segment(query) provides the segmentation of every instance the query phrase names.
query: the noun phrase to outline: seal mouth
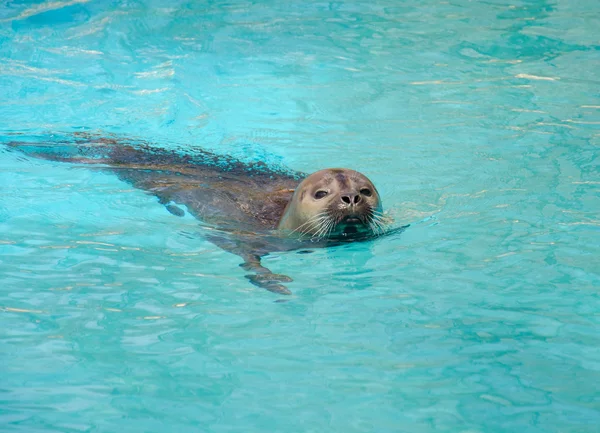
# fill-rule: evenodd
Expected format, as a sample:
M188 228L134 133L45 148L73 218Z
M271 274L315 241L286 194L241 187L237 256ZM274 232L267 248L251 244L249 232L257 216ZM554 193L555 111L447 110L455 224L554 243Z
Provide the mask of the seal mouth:
M354 234L358 233L358 229L356 225L352 224L354 225L346 225L343 229L342 233L347 234Z
M349 216L345 218L342 221L343 224L352 224L350 225L362 224L362 222L358 217L354 216Z
M363 206L356 209L328 209L324 214L318 214L310 231L310 235L316 238L323 238L347 240L356 239L374 234L373 215L372 208ZM309 234L305 232L299 234Z
M341 220L339 224L341 229L341 231L344 235L355 234L360 231L364 230L365 224L363 220L359 217L355 215L350 215L345 217Z

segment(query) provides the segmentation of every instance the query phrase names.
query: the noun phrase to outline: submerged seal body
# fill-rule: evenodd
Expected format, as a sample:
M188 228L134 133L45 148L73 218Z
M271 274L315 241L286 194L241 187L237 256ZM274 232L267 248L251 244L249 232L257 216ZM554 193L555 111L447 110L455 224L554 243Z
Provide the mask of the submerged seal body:
M306 247L306 238L311 240L310 246L325 246L341 242L366 239L383 233L381 200L373 183L365 176L355 171L341 168L321 170L309 176L281 168L267 166L263 163L244 163L230 157L217 155L203 150L194 150L194 155L181 151L171 151L151 146L143 142L78 134L63 141L39 142L12 142L8 145L34 157L63 162L87 164L100 164L134 187L150 192L174 215L183 215L187 211L216 230L210 230L206 237L218 246L243 258L242 267L251 272L247 277L253 284L271 291L283 294L291 293L280 283L291 281L288 276L275 274L261 264L261 257L275 251L285 251Z

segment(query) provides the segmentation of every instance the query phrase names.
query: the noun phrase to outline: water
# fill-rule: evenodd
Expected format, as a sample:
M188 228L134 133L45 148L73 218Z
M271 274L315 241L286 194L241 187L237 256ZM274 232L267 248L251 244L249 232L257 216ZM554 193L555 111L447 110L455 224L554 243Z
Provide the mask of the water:
M288 302L248 284L238 258L204 240L195 219L173 217L152 197L101 171L23 157L0 146L0 327L1 331L0 430L10 432L227 432L596 432L600 423L600 193L599 159L600 129L600 8L594 1L347 1L229 2L57 0L4 2L0 7L0 141L20 138L54 139L81 130L145 139L162 146L185 145L310 172L329 166L350 166L373 178L397 224L412 224L406 232L369 243L317 250L311 254L277 253L263 260L269 268L294 277Z

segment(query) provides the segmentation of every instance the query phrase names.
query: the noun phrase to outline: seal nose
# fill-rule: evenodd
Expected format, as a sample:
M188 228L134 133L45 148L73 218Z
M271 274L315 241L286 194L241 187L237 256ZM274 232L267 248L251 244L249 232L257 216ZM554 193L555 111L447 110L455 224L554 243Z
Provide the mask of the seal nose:
M341 196L341 200L345 203L349 205L352 204L358 204L361 200L361 198L359 194L346 194L348 195L343 195Z

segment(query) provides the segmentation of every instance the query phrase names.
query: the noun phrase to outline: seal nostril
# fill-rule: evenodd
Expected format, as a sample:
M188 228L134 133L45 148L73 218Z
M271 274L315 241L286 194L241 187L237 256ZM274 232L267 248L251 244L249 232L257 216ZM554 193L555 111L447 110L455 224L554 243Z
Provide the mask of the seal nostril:
M361 195L355 195L354 198L354 204L355 204L359 203L361 199L360 196Z
M344 202L348 204L352 203L351 202L350 197L348 196L343 196L342 195L341 200Z

